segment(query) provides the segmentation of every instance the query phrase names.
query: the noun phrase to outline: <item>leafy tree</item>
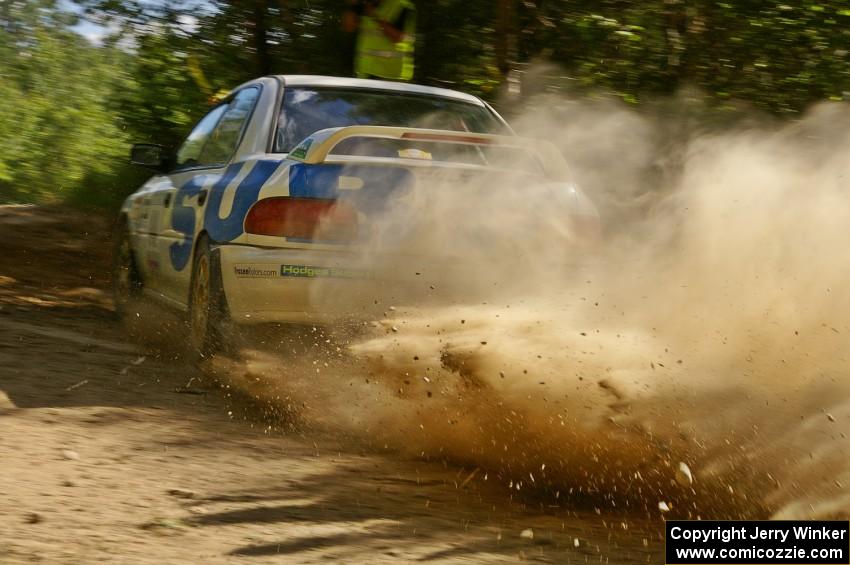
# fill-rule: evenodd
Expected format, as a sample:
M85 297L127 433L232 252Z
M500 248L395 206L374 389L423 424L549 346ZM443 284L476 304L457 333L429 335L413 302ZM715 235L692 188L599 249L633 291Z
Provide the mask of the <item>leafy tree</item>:
M3 3L0 13L0 55L0 93L5 101L0 108L0 199L5 201L60 197L81 183L88 173L112 171L124 136L111 109L110 98L119 68L111 52L94 47L68 28L75 22L73 17L58 10L52 0L41 0L36 2L15 1Z
M341 32L340 19L348 0L74 0L88 18L111 31L99 46L90 44L71 29L79 18L51 0L8 0L0 3L0 171L0 201L74 198L88 203L116 201L135 186L143 174L126 166L129 141L153 141L176 146L214 98L257 75L294 73L344 75L351 74L354 36ZM724 0L417 0L416 82L452 87L495 99L507 74L523 75L526 96L537 88L560 89L580 95L582 91L606 91L634 104L693 85L709 95L719 110L741 99L778 115L794 116L813 101L844 98L850 90L850 9L845 0Z

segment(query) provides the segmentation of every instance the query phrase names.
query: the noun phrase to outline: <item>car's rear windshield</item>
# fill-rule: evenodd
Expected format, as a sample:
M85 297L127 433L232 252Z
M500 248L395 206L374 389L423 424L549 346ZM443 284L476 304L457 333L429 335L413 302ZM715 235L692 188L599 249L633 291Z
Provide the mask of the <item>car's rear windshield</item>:
M286 87L277 130L275 152L287 153L308 136L322 129L355 125L367 125L437 129L481 133L506 133L504 125L489 109L484 106L441 97L375 90L305 87Z

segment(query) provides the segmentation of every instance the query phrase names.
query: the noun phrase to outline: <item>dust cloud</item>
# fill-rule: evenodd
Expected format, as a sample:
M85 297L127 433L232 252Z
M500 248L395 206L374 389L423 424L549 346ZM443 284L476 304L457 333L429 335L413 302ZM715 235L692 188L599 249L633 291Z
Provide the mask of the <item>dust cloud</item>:
M640 113L609 102L580 102L547 99L513 121L519 134L550 140L562 150L574 172L572 181L536 187L517 171L477 177L431 176L427 185L390 206L375 222L372 239L360 257L361 266L399 284L383 286L372 280L367 293L381 320L332 337L315 328L279 340L279 353L246 350L244 365L223 367L253 392L296 412L303 421L418 456L447 458L478 469L477 480L497 481L511 490L607 510L682 517L847 517L850 512L848 336L850 327L850 262L845 238L850 221L850 113L840 105L819 106L792 124L742 122L706 128L681 101L666 102ZM575 180L600 209L602 238L594 243L570 215L569 186ZM316 287L316 301L334 300L335 289Z

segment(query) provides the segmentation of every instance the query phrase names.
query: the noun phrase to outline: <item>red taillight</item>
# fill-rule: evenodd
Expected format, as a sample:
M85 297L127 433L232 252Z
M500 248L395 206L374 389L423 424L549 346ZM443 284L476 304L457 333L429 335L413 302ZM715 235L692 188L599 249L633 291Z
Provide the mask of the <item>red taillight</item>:
M252 234L327 241L352 241L358 237L358 220L356 210L348 204L337 200L283 197L274 197L260 200L253 205L246 216L244 224L245 231Z

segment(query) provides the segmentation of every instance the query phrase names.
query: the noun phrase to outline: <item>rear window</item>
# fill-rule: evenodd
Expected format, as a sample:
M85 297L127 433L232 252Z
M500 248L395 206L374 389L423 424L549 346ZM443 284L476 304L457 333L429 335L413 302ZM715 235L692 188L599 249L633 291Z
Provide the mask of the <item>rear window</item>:
M393 92L351 89L297 87L286 87L278 125L275 152L287 153L308 136L322 129L358 125L409 127L498 134L506 133L504 126L487 107L444 98Z

